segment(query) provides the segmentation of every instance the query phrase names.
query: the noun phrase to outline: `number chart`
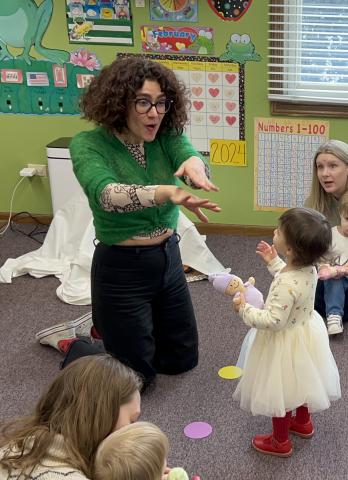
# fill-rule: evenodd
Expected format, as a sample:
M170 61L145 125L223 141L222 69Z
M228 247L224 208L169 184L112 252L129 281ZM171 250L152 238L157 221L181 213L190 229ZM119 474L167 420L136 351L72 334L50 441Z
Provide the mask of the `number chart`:
M245 139L244 89L244 67L232 62L220 62L217 57L206 57L198 59L194 56L163 55L137 54L140 56L161 62L165 66L173 70L177 77L184 82L189 92L191 104L189 115L189 121L185 131L195 148L206 155L210 154L210 141L215 140L236 141ZM118 57L128 56L133 54L118 54Z
M312 176L312 167L314 155L318 147L329 139L329 122L318 120L309 121L292 119L256 118L254 126L254 150L255 154L254 165L254 209L259 210L265 210L282 211L291 207L302 206L310 191Z

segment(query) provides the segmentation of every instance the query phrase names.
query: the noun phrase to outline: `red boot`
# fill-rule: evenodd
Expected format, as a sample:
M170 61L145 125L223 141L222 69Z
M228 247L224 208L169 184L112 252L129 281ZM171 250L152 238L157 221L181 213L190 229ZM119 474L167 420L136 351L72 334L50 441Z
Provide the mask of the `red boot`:
M283 442L279 442L274 438L273 433L266 435L256 435L252 440L252 446L261 453L268 454L283 457L288 457L292 455L292 442L288 439Z

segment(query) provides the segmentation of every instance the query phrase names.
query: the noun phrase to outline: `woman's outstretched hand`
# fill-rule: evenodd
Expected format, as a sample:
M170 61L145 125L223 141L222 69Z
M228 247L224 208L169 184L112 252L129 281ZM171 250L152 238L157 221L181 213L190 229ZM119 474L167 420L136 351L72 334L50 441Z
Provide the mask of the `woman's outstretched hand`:
M202 189L206 191L219 191L219 188L210 181L206 175L205 166L204 162L199 157L193 156L189 158L189 159L182 163L178 170L174 174L174 176L179 177L187 176L193 183L196 187Z
M266 264L270 263L273 259L277 257L278 253L273 244L271 245L264 241L260 241L257 246L256 249L256 254L260 256L265 262Z
M208 223L208 217L203 213L202 209L206 209L217 213L221 211L221 208L215 203L208 199L203 199L180 188L175 186L169 185L161 185L156 188L155 195L155 200L156 204L160 204L169 201L177 205L181 205L194 213L201 222Z

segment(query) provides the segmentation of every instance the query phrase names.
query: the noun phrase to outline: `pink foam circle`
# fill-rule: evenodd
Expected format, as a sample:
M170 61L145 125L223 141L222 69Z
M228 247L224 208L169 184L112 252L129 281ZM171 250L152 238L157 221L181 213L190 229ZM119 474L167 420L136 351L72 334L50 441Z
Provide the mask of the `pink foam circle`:
M185 435L189 438L198 439L204 438L208 436L212 433L212 426L209 424L205 422L192 422L185 427L184 430Z

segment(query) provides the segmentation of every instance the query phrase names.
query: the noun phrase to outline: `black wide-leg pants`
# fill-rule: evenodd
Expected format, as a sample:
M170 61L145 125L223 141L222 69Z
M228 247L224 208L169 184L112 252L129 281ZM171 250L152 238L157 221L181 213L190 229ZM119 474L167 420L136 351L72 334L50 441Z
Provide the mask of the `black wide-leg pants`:
M177 374L194 368L198 362L198 336L195 316L182 264L178 242L178 237L175 233L160 245L137 247L97 244L93 258L91 274L93 323L103 339L104 345L107 351L142 375L147 383L151 382L157 373Z

